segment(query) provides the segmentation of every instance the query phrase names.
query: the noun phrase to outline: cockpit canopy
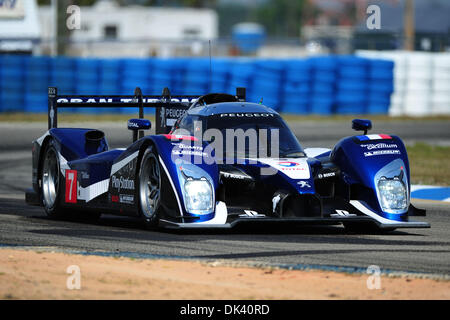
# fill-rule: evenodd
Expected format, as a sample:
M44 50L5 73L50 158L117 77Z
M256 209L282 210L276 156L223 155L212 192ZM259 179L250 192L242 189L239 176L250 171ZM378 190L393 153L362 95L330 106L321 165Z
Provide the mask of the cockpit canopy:
M226 102L238 102L239 100L237 97L230 94L218 93L212 93L210 94L204 95L198 98L198 100L192 104L190 108L194 108L200 106L208 105L217 103Z
M223 147L223 153L230 157L232 152L235 157L243 158L264 157L273 157L277 158L290 157L304 157L305 154L297 139L285 122L276 112L263 112L267 109L261 108L260 112L246 112L245 107L241 107L241 112L236 112L216 113L208 115L195 114L187 112L178 122L173 132L175 134L186 134L198 137L201 136L203 141L220 141Z

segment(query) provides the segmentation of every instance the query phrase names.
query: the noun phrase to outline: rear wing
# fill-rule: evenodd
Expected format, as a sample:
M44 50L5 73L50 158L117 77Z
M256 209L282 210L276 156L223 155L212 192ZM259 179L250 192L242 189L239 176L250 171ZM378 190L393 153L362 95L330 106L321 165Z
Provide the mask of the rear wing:
M171 96L169 88L164 88L161 96L153 95L143 96L140 88L136 87L133 95L58 95L56 87L48 87L48 129L57 128L58 108L101 108L126 107L139 109L139 119L144 118L144 108L149 107L156 108L155 115L156 122L155 129L155 134L168 134L175 123L190 107L194 103L200 99L199 103L205 103L206 97L218 95L212 94L201 96L190 95L176 96ZM236 90L236 98L240 101L245 101L245 88L238 87ZM139 131L139 138L143 138L143 132Z
M199 96L190 95L178 96L171 96L168 88L164 88L162 95L160 96L153 95L149 96L143 96L140 87L136 88L133 95L58 95L56 87L48 87L48 129L57 128L58 108L103 108L126 107L139 109L139 118L144 118L144 108L150 107L156 109L155 115L156 119L155 130L156 134L168 133L177 119L181 117L189 108L192 103L198 100ZM141 132L139 138L143 137L143 132Z

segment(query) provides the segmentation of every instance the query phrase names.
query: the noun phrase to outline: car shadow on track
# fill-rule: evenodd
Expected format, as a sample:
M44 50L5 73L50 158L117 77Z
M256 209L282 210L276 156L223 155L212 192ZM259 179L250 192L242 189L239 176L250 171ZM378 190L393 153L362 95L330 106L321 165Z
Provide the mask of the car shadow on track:
M391 231L378 230L354 231L347 230L341 225L323 225L299 223L263 224L247 224L237 225L232 228L203 228L183 229L161 228L146 228L139 218L127 217L123 217L112 215L103 215L98 219L91 219L84 217L71 216L59 219L52 219L46 216L32 216L32 218L41 219L51 221L56 221L106 227L122 228L153 232L163 232L169 234L192 235L224 235L229 234L237 235L241 234L262 235L284 235L288 234L311 235L378 235L382 234L391 235L413 235L420 236L420 234L397 230Z
M425 236L417 230L398 230L390 231L376 230L360 232L351 231L344 228L340 225L307 225L303 223L275 223L273 224L240 224L231 229L216 229L212 228L198 229L164 229L160 228L151 230L150 231L169 234L190 235L320 235L351 236L378 235L399 236ZM118 228L143 231L148 231L140 219L136 218L113 215L102 215L100 219L88 219L84 216L80 217L73 215L65 219L54 220L47 217L42 207L27 206L22 200L11 199L7 200L2 199L1 203L0 214L11 214L29 218L39 219L49 221L55 221L55 223L74 223L87 225Z
M113 241L125 241L129 243L138 243L143 244L147 241L164 241L168 243L182 241L187 243L207 240L252 242L256 241L280 243L280 242L293 243L314 244L329 243L349 245L349 244L378 245L424 246L435 245L446 245L442 242L424 241L412 239L404 236L423 236L409 232L395 231L376 237L381 233L357 233L347 231L341 226L293 225L282 228L273 228L268 226L260 227L240 226L234 229L169 230L161 229L147 230L138 218L107 216L103 217L94 223L76 219L54 221L44 216L38 216L34 219L47 220L51 228L30 230L31 233L54 235L84 239L109 239Z

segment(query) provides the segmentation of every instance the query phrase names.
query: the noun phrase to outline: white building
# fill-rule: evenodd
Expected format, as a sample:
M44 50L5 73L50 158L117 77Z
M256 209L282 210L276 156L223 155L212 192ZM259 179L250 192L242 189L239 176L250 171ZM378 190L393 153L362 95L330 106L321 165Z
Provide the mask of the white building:
M113 1L101 0L91 7L80 7L80 29L72 31L70 50L72 54L85 56L89 55L98 56L147 56L151 55L166 56L193 54L202 54L207 48L208 40L215 40L218 35L218 19L217 14L214 10L208 9L178 8L131 6L121 7ZM53 9L48 6L41 6L39 10L39 14L43 38L48 40L54 39L53 16Z
M41 34L37 11L37 5L35 0L18 0L12 1L4 0L0 2L0 52L33 52L33 44L39 41Z

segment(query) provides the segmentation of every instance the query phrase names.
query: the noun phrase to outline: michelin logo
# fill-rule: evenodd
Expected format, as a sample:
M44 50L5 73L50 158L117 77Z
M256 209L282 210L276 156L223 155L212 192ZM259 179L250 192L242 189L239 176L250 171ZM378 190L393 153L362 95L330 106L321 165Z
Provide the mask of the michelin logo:
M130 204L134 204L134 197L133 195L121 194L119 195L120 203Z
M184 156L182 155L193 156L199 156L208 157L207 153L203 152L203 148L200 146L190 146L182 144L176 144L176 146L172 149L172 153L173 155L177 155Z
M367 157L381 155L386 155L401 154L399 150L377 150L379 151L364 152L364 156Z
M398 145L396 144L389 144L383 143L380 143L376 144L369 144L361 145L361 147L364 147L368 149L366 150L381 149L387 149L398 148Z

